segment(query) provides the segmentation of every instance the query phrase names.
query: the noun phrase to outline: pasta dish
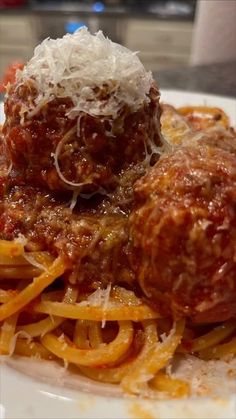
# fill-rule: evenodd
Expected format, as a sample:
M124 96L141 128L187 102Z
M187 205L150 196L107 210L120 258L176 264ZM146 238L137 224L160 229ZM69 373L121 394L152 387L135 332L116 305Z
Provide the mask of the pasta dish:
M236 136L226 114L220 109L201 106L176 108L160 102L159 91L151 73L146 71L135 53L109 40L100 32L92 36L85 28L56 40L47 39L37 47L31 60L16 73L16 80L7 86L5 101L5 121L0 134L0 180L0 353L3 357L18 356L57 363L97 382L118 385L125 393L147 397L186 397L194 394L191 379L179 377L174 364L196 358L204 363L225 361L232 373L236 352Z

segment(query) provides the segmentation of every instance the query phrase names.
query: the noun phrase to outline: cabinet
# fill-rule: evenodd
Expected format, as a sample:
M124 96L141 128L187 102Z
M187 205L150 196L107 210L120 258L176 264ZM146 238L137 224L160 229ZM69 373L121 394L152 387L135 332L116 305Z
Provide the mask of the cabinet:
M164 68L169 68L188 64L190 57L193 28L193 22L177 21L166 21L142 19L130 19L126 27L126 31L124 41L125 45L132 50L139 51L140 58L146 68L155 71Z
M77 15L67 15L63 13L51 14L25 14L23 13L19 15L11 14L0 15L0 78L5 68L13 61L18 60L27 61L32 55L34 47L45 38L49 36L56 39L64 34L66 23L71 20L84 20L92 32L101 28L108 37L115 41L119 42L134 51L139 51L139 56L146 68L153 71L157 71L163 68L171 68L189 64L193 30L193 22L185 21L165 20L161 20L157 18L147 18L119 17L118 15L106 16L89 16L85 17Z
M14 61L20 60L24 62L29 59L32 55L33 50L37 42L37 19L33 18L29 15L15 16L17 15L2 15L0 18L0 77L2 76L5 69L8 65Z

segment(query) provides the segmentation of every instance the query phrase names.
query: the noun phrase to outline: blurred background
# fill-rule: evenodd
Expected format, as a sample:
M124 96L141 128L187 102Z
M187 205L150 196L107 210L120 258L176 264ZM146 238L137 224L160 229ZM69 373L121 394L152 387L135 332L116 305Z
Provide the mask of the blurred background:
M139 51L141 59L146 68L156 72L165 69L173 69L183 66L212 62L229 61L236 58L236 0L168 0L105 0L101 1L75 0L0 0L0 78L8 65L15 61L26 62L32 55L34 47L46 37L54 38L63 36L67 32L73 32L81 26L87 26L92 33L102 29L105 34L113 40L122 44L135 51ZM223 38L222 49L218 46ZM214 34L218 33L218 39ZM217 41L217 47L213 45Z

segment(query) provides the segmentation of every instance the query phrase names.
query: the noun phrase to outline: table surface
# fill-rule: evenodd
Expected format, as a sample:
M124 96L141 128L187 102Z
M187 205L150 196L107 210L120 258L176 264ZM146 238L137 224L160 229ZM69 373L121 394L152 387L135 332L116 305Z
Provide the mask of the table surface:
M186 67L177 68L172 70L162 70L158 72L153 72L161 91L161 89L174 89L188 91L201 92L233 97L236 98L236 61L232 62L207 65L202 66Z

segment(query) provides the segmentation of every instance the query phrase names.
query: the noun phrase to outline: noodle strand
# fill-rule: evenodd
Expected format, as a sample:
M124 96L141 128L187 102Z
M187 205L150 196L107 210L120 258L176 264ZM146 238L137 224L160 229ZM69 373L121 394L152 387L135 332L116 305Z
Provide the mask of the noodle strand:
M49 285L58 277L63 274L65 270L65 266L61 258L59 256L47 271L43 272L40 276L36 278L22 291L8 302L1 305L0 308L0 322L23 308L23 307L34 299Z

